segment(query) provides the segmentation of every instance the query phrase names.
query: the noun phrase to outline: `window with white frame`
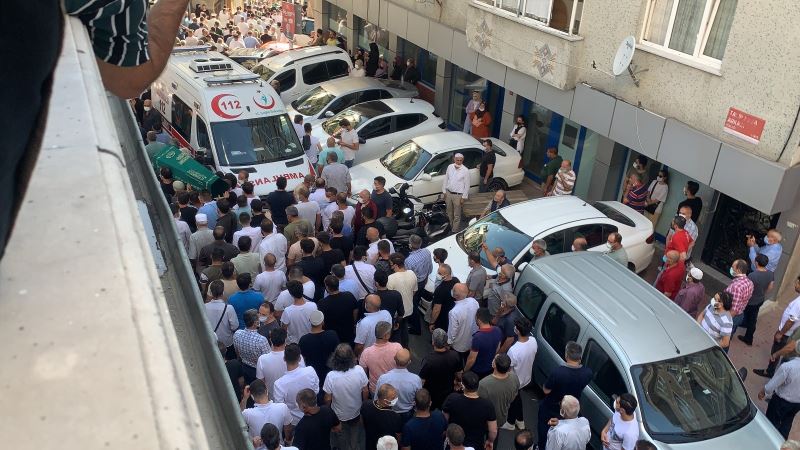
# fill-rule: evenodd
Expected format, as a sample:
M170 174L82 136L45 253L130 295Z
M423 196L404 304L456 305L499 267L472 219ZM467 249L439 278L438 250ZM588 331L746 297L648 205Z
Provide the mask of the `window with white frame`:
M584 0L475 0L476 2L491 6L522 19L530 19L542 23L548 27L570 34L578 34Z
M722 60L736 9L737 0L648 0L642 39L646 43L661 47L668 51L691 56L718 66Z

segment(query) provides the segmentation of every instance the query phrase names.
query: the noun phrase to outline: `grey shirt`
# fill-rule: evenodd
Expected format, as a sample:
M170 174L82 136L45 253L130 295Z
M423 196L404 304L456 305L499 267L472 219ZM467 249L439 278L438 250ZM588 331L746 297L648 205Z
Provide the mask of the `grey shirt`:
M753 290L752 295L748 302L748 305L761 305L765 300L765 294L768 286L774 279L774 272L768 271L755 271L748 274L748 278L753 282Z
M348 185L351 181L351 176L347 167L343 164L338 162L329 164L324 167L321 177L325 180L327 187L335 187L338 192L348 192Z
M616 261L625 267L627 267L628 263L628 256L626 250L622 247L615 251L611 251L606 253L610 258Z
M495 316L500 308L503 292L513 293L512 283L509 281L500 285L496 280L490 281L489 292L487 297L488 303L488 307L492 316Z
M498 424L502 424L506 423L508 409L514 399L517 395L520 387L518 377L510 373L503 379L496 378L492 375L487 376L480 381L478 391L479 397L487 399L493 404L495 410L496 420Z
M487 275L486 269L479 265L473 268L472 268L466 279L466 285L468 286L469 290L475 292L474 298L479 299L483 298Z

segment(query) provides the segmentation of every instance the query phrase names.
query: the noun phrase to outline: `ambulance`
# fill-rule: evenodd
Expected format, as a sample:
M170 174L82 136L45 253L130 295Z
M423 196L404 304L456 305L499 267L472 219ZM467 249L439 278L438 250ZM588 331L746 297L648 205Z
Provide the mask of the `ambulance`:
M179 47L174 50L162 75L151 86L151 96L153 104L163 116L164 128L177 142L179 147L185 147L214 171L237 174L242 170L246 170L258 196L264 196L275 189L277 177L286 177L290 189L302 182L305 175L313 172L282 100L268 83L221 53L209 51L207 47Z

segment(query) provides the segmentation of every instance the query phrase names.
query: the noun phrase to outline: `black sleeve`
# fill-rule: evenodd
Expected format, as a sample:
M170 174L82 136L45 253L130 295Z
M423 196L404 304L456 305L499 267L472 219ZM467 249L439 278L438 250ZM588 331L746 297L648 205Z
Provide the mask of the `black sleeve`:
M405 315L404 305L402 300L402 296L398 293L397 297L396 295L395 297L397 301L398 306L397 309L397 313L400 318L404 317Z

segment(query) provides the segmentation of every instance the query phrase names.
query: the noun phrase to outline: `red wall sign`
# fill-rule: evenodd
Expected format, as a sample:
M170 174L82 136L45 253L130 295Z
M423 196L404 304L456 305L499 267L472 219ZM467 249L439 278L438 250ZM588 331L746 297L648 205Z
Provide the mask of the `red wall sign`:
M281 6L282 20L281 24L281 28L283 32L288 38L292 38L295 32L295 6L293 2L284 1Z
M758 144L760 140L765 124L765 120L749 114L735 108L731 107L726 118L723 131L753 144Z

